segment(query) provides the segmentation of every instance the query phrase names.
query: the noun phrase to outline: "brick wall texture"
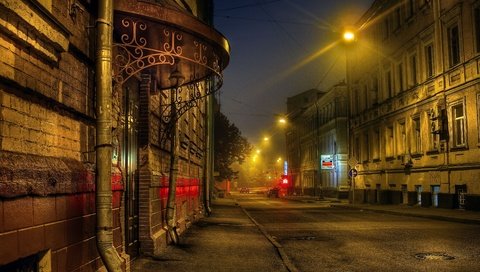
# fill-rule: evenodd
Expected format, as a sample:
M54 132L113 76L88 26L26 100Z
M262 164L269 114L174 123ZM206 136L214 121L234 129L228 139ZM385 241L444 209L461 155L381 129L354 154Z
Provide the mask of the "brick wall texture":
M95 271L104 269L96 248L95 180L94 51L94 17L90 14L94 8L90 1L76 1L84 10L73 15L69 1L60 0L38 1L47 9L42 9L25 0L0 0L0 268L22 258L51 251L52 271ZM138 177L140 252L157 253L167 245L168 240L164 232L168 183L168 171L170 167L169 140L165 132L168 126L162 118L169 98L157 90L152 75L139 74L131 78L137 92L139 111L138 121L138 170L132 176ZM181 232L201 214L201 183L205 158L205 103L201 101L193 108L185 112L178 121L181 146L176 204L178 225ZM127 259L125 246L126 212L124 185L126 179L124 175L125 133L125 105L126 87L114 88L113 123L114 135L120 140L115 147L118 153L112 178L114 231L114 246Z

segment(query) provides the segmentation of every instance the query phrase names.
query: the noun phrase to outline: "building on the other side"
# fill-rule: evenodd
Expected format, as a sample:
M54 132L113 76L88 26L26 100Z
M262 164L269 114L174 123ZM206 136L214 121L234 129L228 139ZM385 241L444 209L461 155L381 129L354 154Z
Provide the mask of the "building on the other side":
M286 144L288 168L288 173L291 178L294 193L302 195L340 197L346 197L349 188L348 183L346 162L348 149L347 132L347 89L345 83L340 83L325 92L314 89L303 92L287 99L287 109L288 123L286 129Z
M213 1L142 0L94 1L0 0L0 271L7 271L56 271L105 271L105 266L112 267L109 271L129 271L130 260L141 254L157 255L195 220L208 211L209 182L213 182L213 167L210 153L212 134L211 109L208 97L221 86L222 71L229 62L229 45L227 40L212 27Z
M348 135L347 131L348 123L347 117L348 97L347 85L343 82L330 88L326 93L319 97L314 105L317 113L317 125L315 129L315 136L318 148L317 163L319 170L319 185L322 195L331 197L348 198L349 184L347 161L348 157Z
M448 1L432 0L390 1L376 0L360 21L356 42L347 47L347 78L350 94L350 157L357 161L358 176L355 180L355 202L406 204L430 207L480 209L480 132L479 128L480 102L480 3L476 1Z

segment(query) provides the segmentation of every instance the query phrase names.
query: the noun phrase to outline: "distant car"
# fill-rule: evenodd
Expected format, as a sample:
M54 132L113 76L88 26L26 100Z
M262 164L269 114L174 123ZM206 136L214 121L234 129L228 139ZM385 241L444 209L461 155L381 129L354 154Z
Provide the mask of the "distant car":
M276 187L269 189L267 192L267 197L273 197L277 198L279 197L279 193L280 189L277 187Z
M240 193L249 193L249 191L250 193L249 188L245 187L241 188L240 189Z

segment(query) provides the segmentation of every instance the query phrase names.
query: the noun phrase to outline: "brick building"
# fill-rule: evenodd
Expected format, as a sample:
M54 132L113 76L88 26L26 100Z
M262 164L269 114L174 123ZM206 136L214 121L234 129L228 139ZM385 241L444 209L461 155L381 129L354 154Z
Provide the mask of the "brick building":
M480 189L480 148L479 112L480 106L479 64L480 56L480 3L476 1L432 0L390 1L376 0L360 21L357 41L347 48L347 75L350 91L351 110L350 121L350 156L359 161L359 175L356 180L355 201L374 203L398 203L447 208L479 209Z
M105 269L97 251L96 182L96 135L98 107L96 73L96 25L103 21L97 18L99 1L21 0L0 0L0 246L0 270L44 266L53 271L96 271ZM113 246L125 262L123 270L129 270L129 261L139 254L159 254L173 238L167 235L169 201L173 199L173 223L179 234L208 209L208 190L210 159L209 116L211 112L207 97L221 86L221 73L229 61L229 49L227 40L212 27L212 1L146 1L122 0L114 2L112 57L112 121L108 123L111 131L111 164L112 218Z

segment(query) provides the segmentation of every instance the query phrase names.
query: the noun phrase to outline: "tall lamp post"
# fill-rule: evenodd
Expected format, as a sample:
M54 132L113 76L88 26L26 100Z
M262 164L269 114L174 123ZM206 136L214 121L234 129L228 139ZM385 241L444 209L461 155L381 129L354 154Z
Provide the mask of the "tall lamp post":
M348 96L349 100L347 104L347 136L349 147L349 153L353 153L350 149L350 126L351 110L350 112L352 98L351 95L351 89L349 76L348 53L349 52L345 51L346 62L345 63L346 83ZM345 30L342 36L343 40L345 44L349 45L356 41L356 37L355 33L351 30ZM355 204L355 177L351 176L352 184L351 186L352 190L352 203ZM351 163L350 167L355 170L355 164ZM353 156L349 161L357 161Z

